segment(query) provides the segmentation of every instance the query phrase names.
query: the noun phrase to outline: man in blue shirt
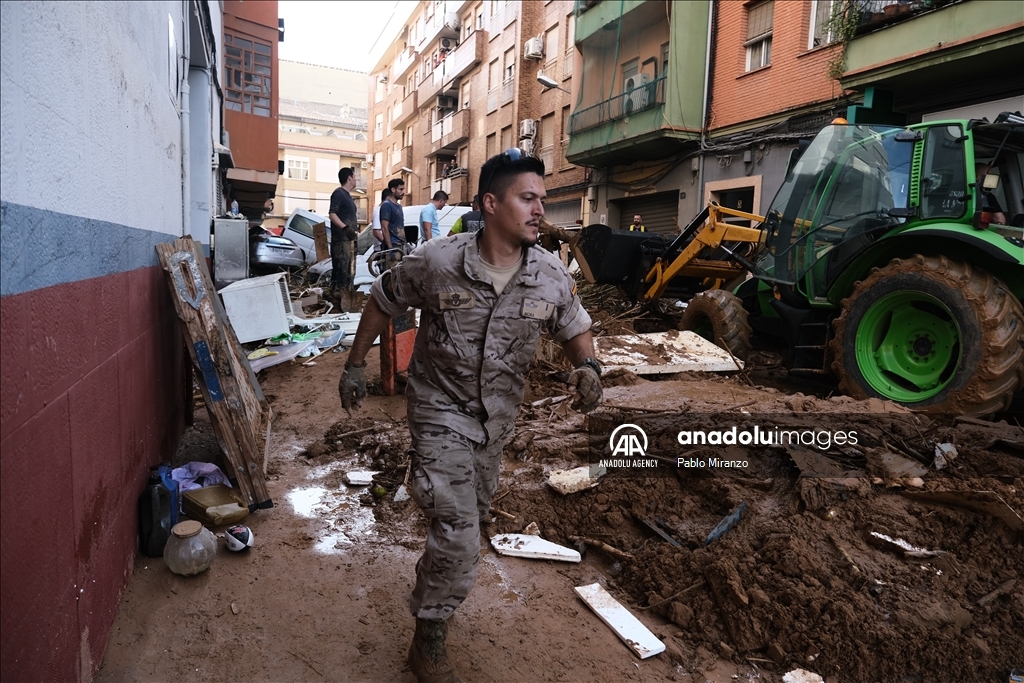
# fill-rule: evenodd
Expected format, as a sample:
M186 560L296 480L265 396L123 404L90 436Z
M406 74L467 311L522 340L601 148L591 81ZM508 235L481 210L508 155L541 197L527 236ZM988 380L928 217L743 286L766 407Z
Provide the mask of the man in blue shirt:
M403 248L405 244L404 219L404 212L399 202L405 195L405 183L401 178L391 179L387 186L392 195L382 203L380 213L380 221L384 245L384 249Z
M433 196L432 201L426 205L420 214L419 220L421 236L424 242L436 237L440 237L440 231L438 215L437 211L445 207L449 198L447 193L439 189Z

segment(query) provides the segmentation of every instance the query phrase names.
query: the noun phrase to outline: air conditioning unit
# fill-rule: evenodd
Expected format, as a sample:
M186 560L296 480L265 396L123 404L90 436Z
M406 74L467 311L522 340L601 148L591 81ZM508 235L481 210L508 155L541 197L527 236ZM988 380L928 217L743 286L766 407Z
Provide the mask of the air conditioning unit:
M519 141L519 148L523 151L525 155L529 156L533 156L534 146L534 142L531 138L527 138Z
M437 109L455 109L457 104L455 97L447 96L439 96L437 99Z
M374 156L373 153L367 153L365 157L365 163L370 164L372 164L374 160Z
M525 119L520 122L520 138L532 138L536 132L536 122L532 119Z
M625 91L629 92L649 83L649 76L644 73L639 73L625 80Z
M458 46L454 39L444 38L439 42L442 48L451 50Z
M640 111L648 107L650 103L650 92L649 88L645 87L649 81L649 77L645 74L639 74L626 80L626 98L624 104L624 111L627 115L636 111Z
M542 38L538 37L534 37L526 41L525 46L525 57L528 59L542 59L544 56L544 43Z
M364 161L360 163L360 168L363 169L367 169L370 165L368 162Z

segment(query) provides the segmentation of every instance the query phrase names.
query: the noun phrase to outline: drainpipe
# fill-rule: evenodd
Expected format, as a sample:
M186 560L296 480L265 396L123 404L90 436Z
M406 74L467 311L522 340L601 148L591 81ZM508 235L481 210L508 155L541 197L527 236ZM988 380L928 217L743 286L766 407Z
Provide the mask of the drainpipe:
M182 214L182 236L191 235L190 219L191 203L190 180L190 92L188 78L190 65L189 54L190 47L189 32L189 1L185 0L182 4L183 8L183 32L181 61L183 68L181 83L180 105L181 167L183 216Z
M705 152L707 148L707 136L711 86L714 66L713 59L713 48L714 44L713 35L718 6L718 0L711 0L708 25L705 63L706 67L705 81L703 91L702 120L700 147L701 153L699 158L698 181L697 189L701 193L698 197L698 206L702 208L704 203L703 194L705 170Z

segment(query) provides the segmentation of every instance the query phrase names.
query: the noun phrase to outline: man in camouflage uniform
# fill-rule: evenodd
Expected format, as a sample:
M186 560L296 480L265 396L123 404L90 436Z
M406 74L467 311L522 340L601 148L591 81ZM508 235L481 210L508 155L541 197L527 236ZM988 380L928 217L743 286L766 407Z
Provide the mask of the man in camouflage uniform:
M601 402L600 368L594 356L590 318L577 297L573 279L556 258L536 245L545 196L543 163L512 149L489 160L481 169L480 196L486 229L428 242L375 280L338 387L344 408L359 408L365 395L365 357L374 338L383 331L389 318L414 307L422 310L409 371L407 399L412 448L412 495L429 521L427 544L416 568L416 582L409 605L418 623L408 660L420 683L458 681L445 650L446 621L467 597L475 582L479 560L481 521L489 519L490 500L497 488L502 449L512 434L524 390L524 379L543 328L559 343L575 368L569 383L576 390L573 407L587 413Z

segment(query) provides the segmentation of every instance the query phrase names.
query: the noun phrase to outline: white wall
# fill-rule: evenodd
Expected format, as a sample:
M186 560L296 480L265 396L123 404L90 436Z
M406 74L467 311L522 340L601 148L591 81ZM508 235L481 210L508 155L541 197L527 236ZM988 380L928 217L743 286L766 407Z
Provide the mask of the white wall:
M183 44L182 2L0 2L0 91L2 98L0 137L0 197L6 202L180 236L182 229L181 133L179 115L169 90L168 17L173 21L179 51Z

